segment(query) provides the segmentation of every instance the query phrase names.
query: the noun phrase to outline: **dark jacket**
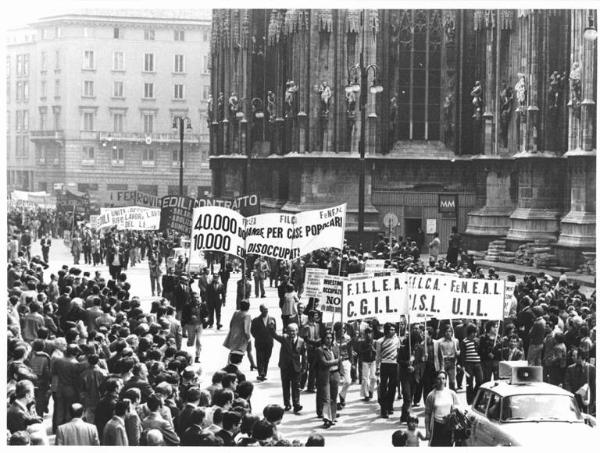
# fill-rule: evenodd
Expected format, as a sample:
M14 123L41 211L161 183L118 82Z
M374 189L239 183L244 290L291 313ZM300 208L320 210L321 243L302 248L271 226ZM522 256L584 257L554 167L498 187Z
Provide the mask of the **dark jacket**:
M43 419L36 414L34 409L28 410L24 409L18 402L14 402L9 407L7 411L7 428L11 433L26 430L28 425L41 423Z
M216 285L214 283L210 283L207 288L206 293L206 300L209 305L217 306L225 302L224 286L218 282Z
M281 335L277 334L274 330L271 330L271 334L277 341L281 343L280 354L278 366L283 370L290 370L298 373L305 369L306 369L306 348L304 340L298 336L294 344L287 334Z
M262 316L258 316L252 320L251 327L251 333L255 340L255 347L260 348L268 349L273 347L273 338L270 333L268 326L271 322L276 329L276 322L274 318L270 316L267 317L267 326L264 322Z
M224 440L223 441L223 445L226 446L233 446L237 445L235 444L233 436L227 431L223 429L215 433L215 436L219 437Z

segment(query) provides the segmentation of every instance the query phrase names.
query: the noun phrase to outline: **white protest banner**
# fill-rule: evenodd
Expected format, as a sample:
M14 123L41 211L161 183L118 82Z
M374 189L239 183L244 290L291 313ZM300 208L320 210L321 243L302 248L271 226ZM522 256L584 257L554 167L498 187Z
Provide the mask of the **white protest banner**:
M343 248L346 211L346 203L338 206L326 209L302 212L296 215L296 224L295 233L293 237L293 247L300 249L300 256L321 248Z
M160 209L135 206L129 206L120 208L102 208L101 213L97 218L93 226L98 229L108 227L116 226L118 230L157 230L159 226L160 216Z
M302 295L307 297L322 298L323 279L328 275L328 270L320 268L306 268L304 288Z
M328 312L341 313L342 309L342 286L345 279L342 277L334 275L326 275L323 279L322 296L319 301L319 308L324 312Z
M385 260L383 259L368 259L365 263L365 272L368 273L372 273L376 272L383 271L383 270L385 266Z
M376 317L380 322L398 321L400 316L408 313L405 278L402 273L390 276L366 278L368 279L344 281L343 286L343 321L350 321L370 317Z
M210 206L212 207L201 207L193 209L190 252L190 264L197 264L203 262L202 251L213 251L226 253L235 255L241 258L245 258L244 235L244 226L245 220L243 216L239 213L230 209Z
M504 318L510 318L508 317L515 318L516 316L516 304L513 305L513 297L514 293L517 283L515 282L505 281L505 288L504 311Z
M411 316L421 316L434 317L438 319L453 319L457 318L503 320L505 282L501 280L490 280L468 279L450 275L410 274L403 274L407 282L408 288L408 303Z
M294 237L298 232L296 226L296 216L289 214L268 213L249 217L245 219L245 239L246 253L267 256L273 258L289 261L300 257L301 253L299 248L294 243Z

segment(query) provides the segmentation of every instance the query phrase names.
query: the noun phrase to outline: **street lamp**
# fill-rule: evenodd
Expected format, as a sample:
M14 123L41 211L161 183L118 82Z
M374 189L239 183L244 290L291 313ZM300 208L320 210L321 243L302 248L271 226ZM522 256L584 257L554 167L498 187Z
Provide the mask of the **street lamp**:
M187 117L177 116L173 118L173 129L178 129L179 131L180 150L179 151L179 196L183 196L183 151L184 129L192 129L191 120Z
M348 84L345 89L347 93L353 92L357 93L360 92L359 102L359 106L361 118L360 130L359 149L360 160L359 175L358 222L358 248L362 242L364 232L365 214L365 175L366 171L365 154L366 105L367 103L367 90L362 88L367 87L369 71L373 71L373 81L369 91L374 94L381 93L383 88L378 77L378 67L374 64L364 65L364 25L363 27L363 36L359 63L348 68Z

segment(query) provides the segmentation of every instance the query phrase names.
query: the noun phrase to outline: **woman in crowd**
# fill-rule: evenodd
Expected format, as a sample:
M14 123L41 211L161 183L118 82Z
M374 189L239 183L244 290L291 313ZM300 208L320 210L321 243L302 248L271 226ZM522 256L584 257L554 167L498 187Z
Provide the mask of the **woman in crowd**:
M317 349L317 377L316 381L317 392L316 396L317 406L317 416L323 419L324 423L323 427L327 429L336 423L338 390L340 379L340 372L341 362L338 348L333 343L333 334L329 329L325 334L322 341L322 346Z
M445 371L439 371L436 377L435 387L428 395L425 402L425 425L427 436L430 440L429 446L452 446L452 432L447 423L447 418L451 413L459 404L458 398L455 392L446 387L446 383L447 375Z

